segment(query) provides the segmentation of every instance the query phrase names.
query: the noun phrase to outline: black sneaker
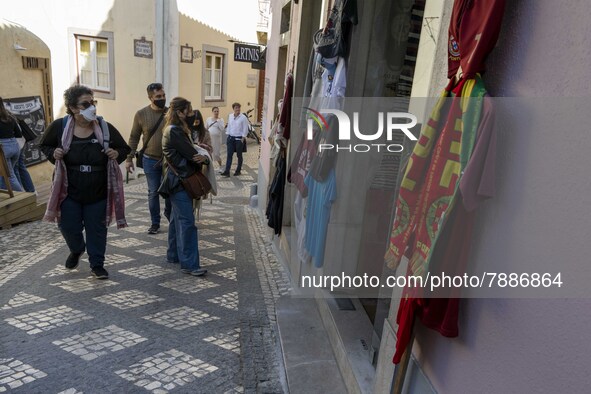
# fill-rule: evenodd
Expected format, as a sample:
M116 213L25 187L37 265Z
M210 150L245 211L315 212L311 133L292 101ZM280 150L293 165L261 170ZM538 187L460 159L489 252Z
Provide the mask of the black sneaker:
M104 267L97 267L92 269L92 274L98 279L107 279L109 278L109 274L108 273Z
M194 276L202 276L206 274L208 270L204 269L200 269L202 268L194 270L185 269L181 269L181 272L187 274Z
M220 175L223 177L230 177L230 176L229 172L222 172Z
M65 263L65 267L70 270L76 269L79 264L79 260L82 253L70 253Z
M232 175L236 176L240 176L241 174L241 172L239 171L237 171Z
M155 225L153 224L148 230L148 234L155 234L159 233L159 229L160 227L159 225Z

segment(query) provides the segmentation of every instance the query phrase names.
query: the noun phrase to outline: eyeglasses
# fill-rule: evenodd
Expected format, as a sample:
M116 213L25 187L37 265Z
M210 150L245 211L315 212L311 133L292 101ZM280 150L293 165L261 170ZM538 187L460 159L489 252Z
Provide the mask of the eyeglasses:
M95 100L91 100L90 102L86 101L76 104L84 109L86 109L93 105L95 106L97 105L97 101Z

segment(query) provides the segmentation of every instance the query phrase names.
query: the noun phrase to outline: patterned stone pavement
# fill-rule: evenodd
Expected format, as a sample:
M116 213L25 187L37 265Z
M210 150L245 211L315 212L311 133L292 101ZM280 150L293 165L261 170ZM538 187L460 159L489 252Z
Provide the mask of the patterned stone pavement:
M221 178L219 195L203 204L198 224L201 262L210 271L206 277L197 278L180 273L178 266L166 263L166 225L158 235L148 235L147 188L143 177L126 185L127 216L130 227L120 230L109 228L106 267L110 274L110 281L100 281L91 277L87 258L72 272L62 266L68 253L56 225L38 222L20 225L0 233L0 392L29 393L248 393L252 392L275 393L284 392L283 369L276 331L275 300L290 290L285 272L272 253L269 232L254 209L247 207L250 185L256 181L257 145L251 145L241 177Z

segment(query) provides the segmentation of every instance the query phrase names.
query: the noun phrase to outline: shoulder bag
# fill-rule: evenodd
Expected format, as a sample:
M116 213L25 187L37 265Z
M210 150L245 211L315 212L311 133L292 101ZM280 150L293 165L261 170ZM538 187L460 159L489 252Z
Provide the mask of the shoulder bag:
M21 131L23 138L28 142L35 140L37 138L37 134L30 128L24 120L20 119L17 118L17 125Z
M173 172L180 180L183 187L190 197L194 199L199 199L205 196L210 192L212 188L211 184L207 178L200 170L185 178L180 177L174 166L169 162L171 161L166 160L170 168Z

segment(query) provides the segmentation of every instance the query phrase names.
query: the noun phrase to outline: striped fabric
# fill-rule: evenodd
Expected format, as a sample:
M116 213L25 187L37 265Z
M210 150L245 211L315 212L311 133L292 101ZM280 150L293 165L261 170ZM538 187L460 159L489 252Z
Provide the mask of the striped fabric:
M409 161L401 186L396 206L396 215L386 258L389 268L396 269L403 255L410 256L409 268L413 275L425 275L428 269L430 257L438 237L445 223L445 219L455 204L460 178L472 152L479 123L483 97L486 92L480 77L472 80L463 80L453 91L462 92L455 97L448 86L435 107L427 124L423 129Z

